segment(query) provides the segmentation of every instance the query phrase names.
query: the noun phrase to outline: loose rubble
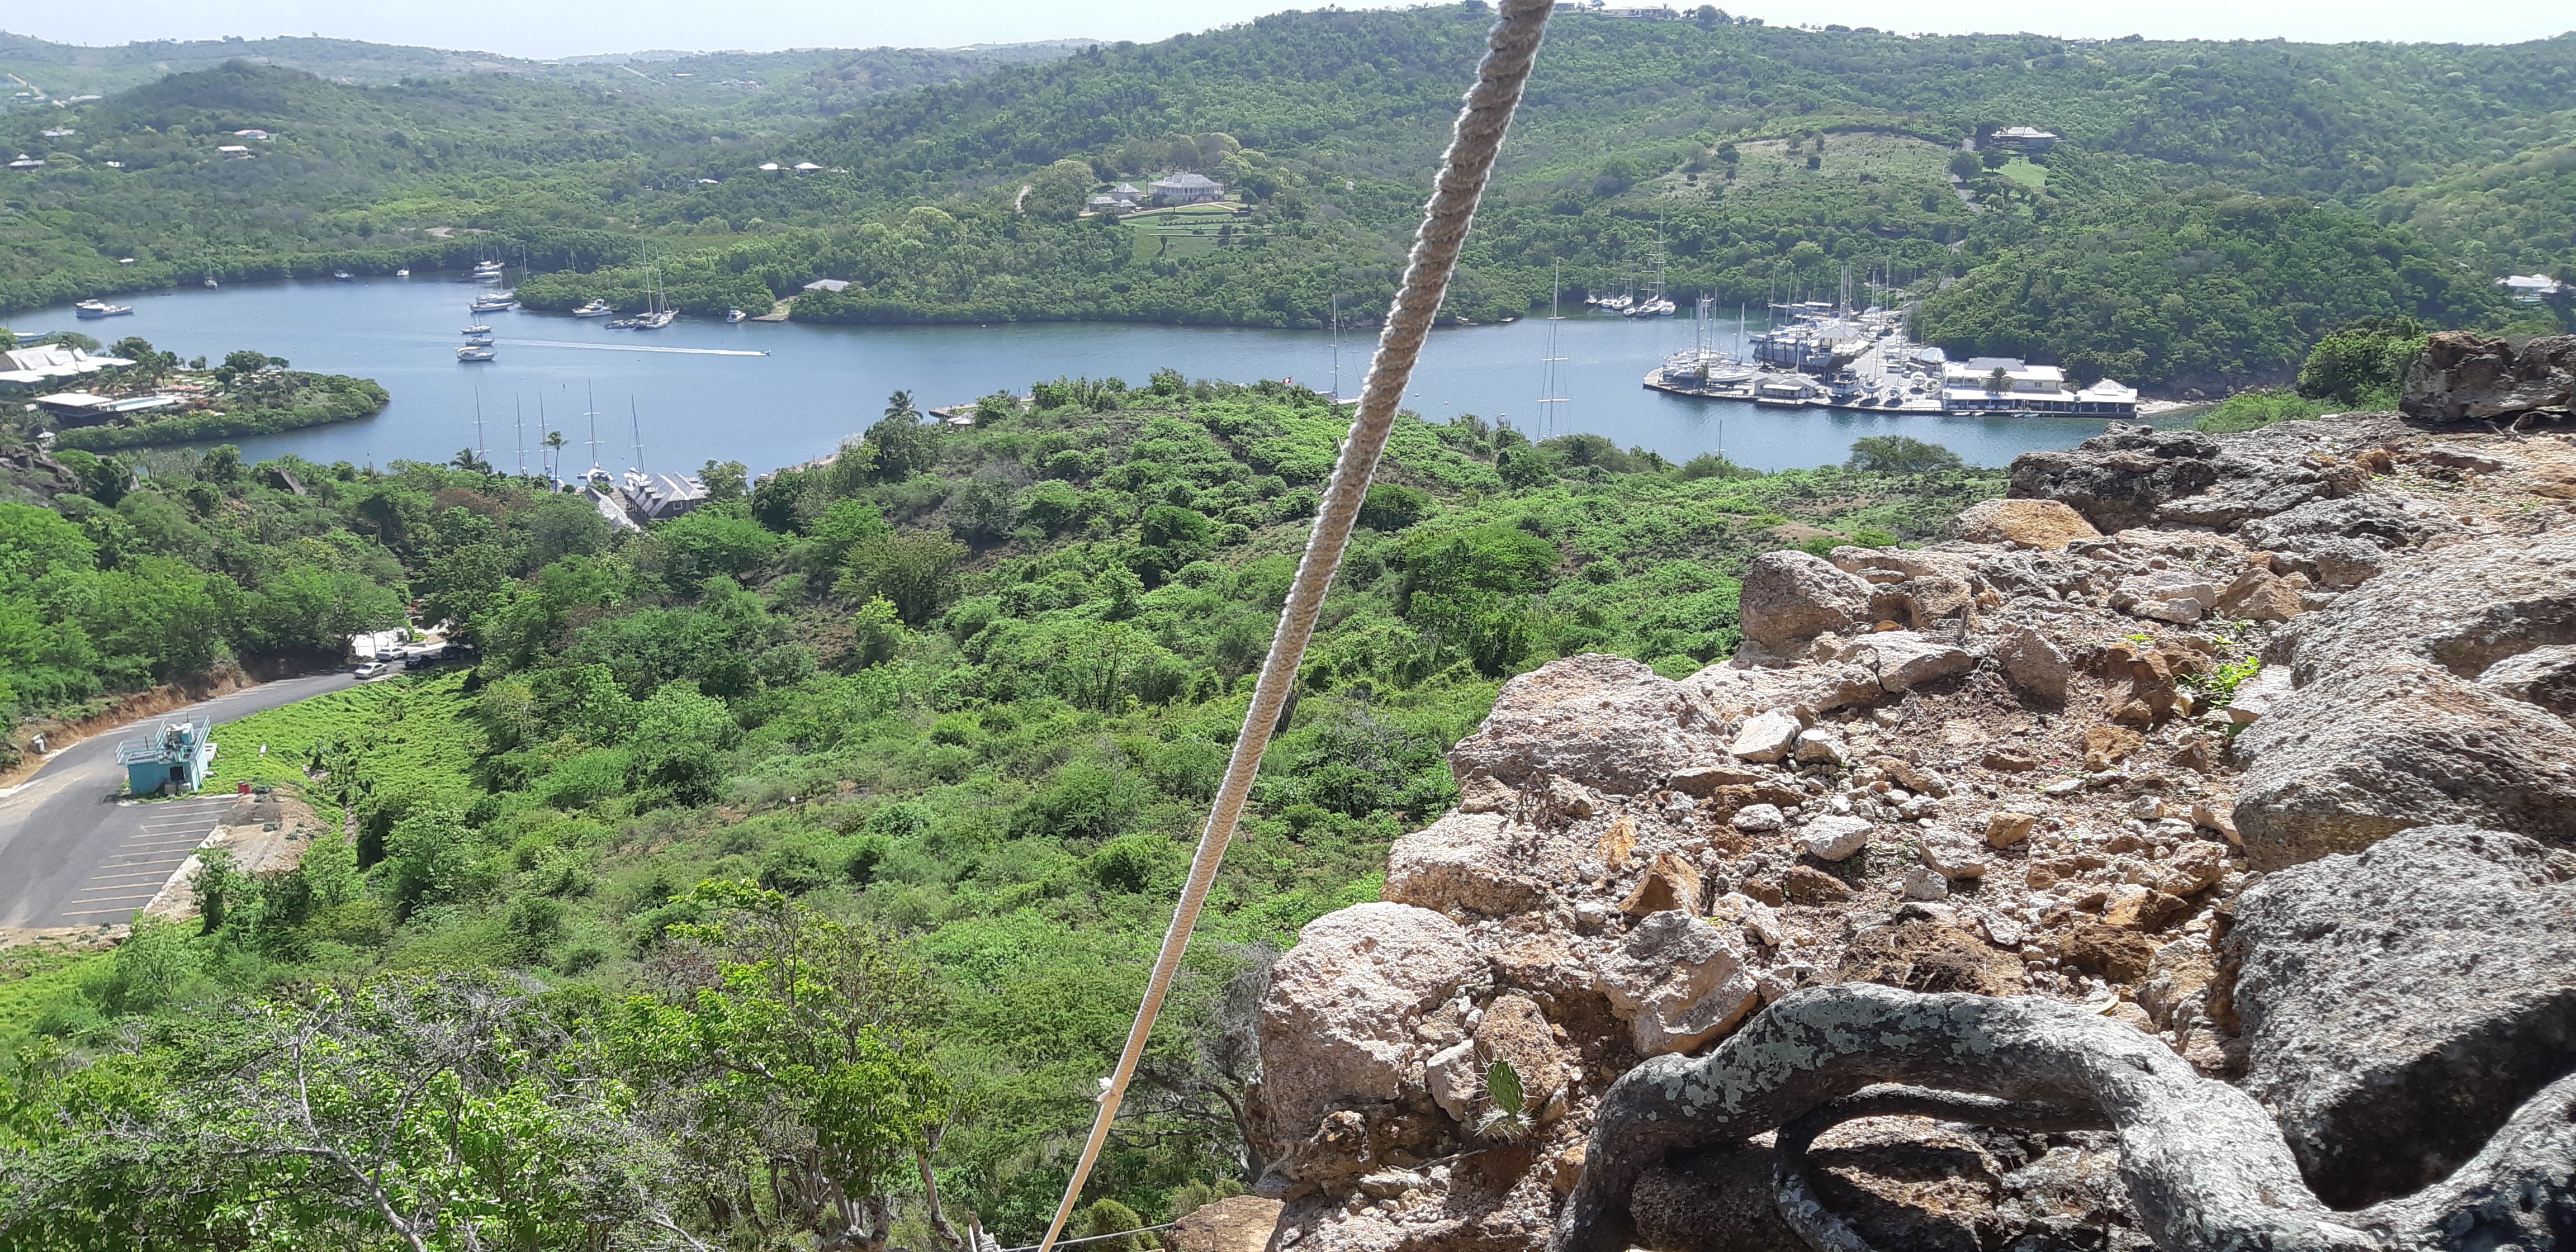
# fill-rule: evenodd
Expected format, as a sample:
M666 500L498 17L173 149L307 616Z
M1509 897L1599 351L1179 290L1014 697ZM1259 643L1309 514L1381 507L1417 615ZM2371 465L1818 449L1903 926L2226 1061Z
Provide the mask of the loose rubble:
M2036 998L2108 1021L2159 1049L2174 1083L2232 1082L2276 1118L2319 1197L2368 1204L2424 1186L2568 1067L2542 1064L2470 1111L2441 1091L2391 1113L2386 1101L2487 1042L2545 1028L2576 999L2576 725L2576 444L2564 435L2426 430L2389 415L2358 415L2225 436L2119 427L2075 449L2017 460L2010 499L1978 505L1926 547L1766 553L1744 571L1741 652L1678 681L1616 656L1572 656L1507 682L1485 724L1452 753L1461 806L1393 845L1381 902L1320 917L1281 963L1263 1007L1256 1128L1283 1249L1519 1249L1542 1245L1579 1178L1603 1092L1650 1057L1700 1057L1776 1005L1845 984ZM2148 1247L2114 1135L2099 1127L2000 1129L1888 1114L1825 1129L1807 1150L1817 1201L1877 1247ZM1634 1238L1659 1251L1808 1246L1775 1210L1770 1153L1720 1145L1673 1156L1633 1179ZM1486 1068L1499 1057L1523 1072L1533 1119L1523 1139L1479 1138ZM2410 1154L2357 1143L2449 1117ZM2425 999L2458 1009L2426 1024L2397 1006Z

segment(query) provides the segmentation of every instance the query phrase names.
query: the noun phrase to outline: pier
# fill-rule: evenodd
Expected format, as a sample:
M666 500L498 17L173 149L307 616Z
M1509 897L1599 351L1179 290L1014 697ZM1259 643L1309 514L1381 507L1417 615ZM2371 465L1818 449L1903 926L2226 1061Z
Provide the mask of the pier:
M1709 300L1698 307L1702 331L1693 348L1677 353L1643 377L1643 387L1676 395L1745 401L1771 408L1811 407L1896 414L2124 417L2136 414L2137 391L2108 378L2074 391L2056 367L2030 365L2018 359L1984 358L1952 363L1939 349L1916 345L1907 335L1901 310L1874 308L1856 314L1825 304L1774 306L1794 315L1790 324L1749 337L1751 361L1717 349L1706 334Z

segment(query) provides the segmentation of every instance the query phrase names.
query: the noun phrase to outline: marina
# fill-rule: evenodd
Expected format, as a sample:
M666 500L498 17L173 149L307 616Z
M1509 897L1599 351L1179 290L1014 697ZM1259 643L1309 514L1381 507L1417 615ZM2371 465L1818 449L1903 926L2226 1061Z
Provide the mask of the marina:
M2016 358L1980 357L1954 363L1938 348L1914 344L1906 333L1904 311L1879 307L1858 310L1824 301L1771 306L1770 312L1787 320L1751 334L1739 316L1732 351L1720 346L1726 339L1712 319L1711 300L1698 300L1692 347L1673 354L1643 376L1644 387L1674 395L1745 402L1776 409L1818 408L1914 415L2133 418L2137 412L2138 392L2109 378L2075 389L2056 366L2035 366Z
M1056 377L1120 377L1139 387L1156 368L1240 382L1282 378L1326 392L1334 386L1334 336L1328 331L1122 323L1031 323L992 325L827 325L685 316L647 337L608 329L604 320L517 308L459 319L479 283L469 274L419 272L410 278L241 282L126 295L118 329L188 358L254 347L312 370L371 378L391 392L391 405L370 419L234 440L251 461L290 452L320 462L446 461L469 440L475 390L489 403L518 393L558 415L583 411L582 388L595 382L603 410L635 397L657 441L656 469L693 469L708 459L741 461L756 472L814 458L874 422L895 389L944 407ZM1540 314L1507 324L1444 328L1432 334L1404 404L1434 423L1471 413L1542 438L1586 431L1678 461L1719 450L1739 464L1763 470L1841 462L1860 437L1901 433L1946 446L1974 465L2002 465L2024 450L2069 446L2101 430L2100 418L1990 417L1933 412L1775 406L1640 387L1640 376L1703 342L1731 348L1767 328L1756 307L1747 326L1734 316L1622 318L1577 301L1569 292L1557 322ZM1349 321L1345 296L1340 387L1352 396L1376 329ZM69 303L0 318L22 335L88 329ZM454 357L462 324L484 325L501 351L468 367Z

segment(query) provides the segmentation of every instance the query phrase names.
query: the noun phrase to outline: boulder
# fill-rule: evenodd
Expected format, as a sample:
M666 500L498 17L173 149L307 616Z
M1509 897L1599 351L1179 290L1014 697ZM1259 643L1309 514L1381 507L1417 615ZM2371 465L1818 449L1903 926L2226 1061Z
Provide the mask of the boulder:
M2441 421L2480 420L2541 410L2568 410L2576 393L2576 335L2534 337L2517 347L2508 339L2460 331L2435 332L2412 363L2402 388L2400 410L2411 417Z
M1779 761L1790 753L1803 730L1798 717L1784 710L1772 710L1748 719L1729 743L1730 754L1743 760L1766 763Z
M1947 899L1951 893L1949 878L1927 867L1919 865L1907 869L1901 876L1898 885L1900 893L1906 900L1921 901L1937 901Z
M2523 836L2448 824L2410 829L2355 855L2338 855L2271 874L2241 895L2223 946L2236 973L2230 999L2247 1047L2246 1088L2272 1110L2316 1193L2335 1208L2356 1208L2436 1182L2467 1160L2523 1101L2564 1074L2576 1052L2576 885L2562 856Z
M1783 550L1760 554L1749 563L1740 586L1738 613L1743 638L1774 654L1794 654L1821 633L1846 631L1864 621L1869 608L1870 586L1866 581L1838 569L1824 559L1801 551Z
M2576 645L2554 645L2535 649L2497 662L2480 673L2477 685L2506 697L2534 704L2563 718L2576 719Z
M1989 862L1985 845L1979 840L1963 833L1942 829L1925 830L1914 842L1921 863L1948 881L1982 879L1987 871Z
M1739 808L1730 820L1735 829L1750 832L1761 832L1781 829L1785 822L1785 817L1777 806L1765 803L1746 805Z
M1514 834L1514 826L1501 815L1453 811L1423 830L1398 838L1390 849L1381 900L1449 913L1474 913L1501 917L1541 907L1547 896L1546 884L1520 871L1529 863L1528 848Z
M1471 1038L1479 1064L1479 1081L1484 1069L1496 1061L1509 1061L1521 1076L1527 1108L1534 1114L1564 1090L1564 1054L1556 1042L1544 1012L1535 1001L1523 995L1505 994L1487 1006Z
M1785 874L1785 896L1792 902L1811 905L1847 902L1853 897L1852 889L1840 879L1807 865L1793 864Z
M2432 532L2456 529L2422 504L2392 492L2374 490L2342 498L2315 500L2268 518L2248 522L2242 527L2241 536L2256 547L2276 551L2303 551L2315 543L2337 539L2366 541L2384 549L2410 546Z
M1168 1238L1173 1252L1265 1252L1283 1207L1282 1201L1249 1195L1222 1198L1176 1218Z
M1882 631L1857 640L1846 651L1843 659L1874 675L1880 688L1889 693L1897 693L1964 672L1975 665L1975 657L1960 647L1937 642L1913 631Z
M2072 542L2102 537L2073 507L2054 499L1993 499L1977 502L1957 516L1948 527L1945 537L1972 543L2003 544L2049 550L2062 549Z
M1277 961L1260 1007L1258 1038L1264 1081L1263 1136L1272 1159L1307 1141L1328 1112L1397 1100L1411 1067L1419 1063L1417 1031L1425 1011L1447 1000L1477 969L1464 929L1438 912L1397 903L1368 903L1345 908L1314 919L1300 931L1297 943Z
M1705 799L1722 787L1760 784L1766 780L1766 774L1737 765L1710 765L1702 764L1680 770L1666 780L1665 786L1674 791Z
M1848 749L1840 737L1820 727L1814 727L1801 732L1794 745L1794 757L1800 764L1841 764L1849 757Z
M2001 849L2025 842L2035 828L2038 819L2035 815L2008 811L1999 811L1990 815L1985 826L1984 837L1989 847Z
M2038 628L2026 626L2015 633L1996 649L1996 656L2003 666L2007 678L2016 689L2052 704L2063 704L2067 699L2073 676L2073 668L2065 649Z
M1702 882L1699 870L1688 861L1670 852L1658 853L1621 904L1621 912L1634 918L1674 909L1696 911L1701 897Z
M2273 464L2253 473L2236 473L2223 477L2207 491L2160 505L2156 517L2160 524L2227 531L2251 519L2272 516L2324 496L2332 489L2324 476L2302 466Z
M1787 936L1776 910L1770 905L1739 892L1729 892L1717 898L1710 906L1709 917L1712 923L1732 923L1739 926L1756 941L1767 947L1778 947Z
M1427 1091L1436 1105L1462 1124L1472 1124L1477 1115L1476 1104L1482 1093L1482 1069L1478 1063L1475 1040L1467 1039L1432 1054L1425 1062L1425 1080Z
M1799 847L1807 853L1825 861L1841 861L1857 853L1867 846L1874 825L1868 820L1853 816L1830 815L1817 818L1802 828L1798 840Z
M1594 653L1560 659L1506 682L1479 730L1454 746L1448 757L1454 776L1463 780L1482 770L1509 787L1522 788L1538 775L1554 775L1616 794L1638 794L1714 749L1715 727L1686 689L1634 660Z
M2008 497L2019 499L2040 499L2064 502L2102 533L2151 524L2163 503L2202 492L2220 480L2220 445L2208 435L2185 431L2159 431L2147 426L2112 423L2103 434L2086 440L2073 449L2025 453L2011 464Z
M2304 604L2298 587L2267 569L2247 569L2220 591L2217 609L2223 616L2270 623L2284 622L2304 609Z
M2394 658L2372 668L2313 681L2284 697L2234 741L2244 766L2233 817L2253 867L2269 871L2338 852L2353 852L2408 826L2456 823L2513 829L2562 844L2576 843L2576 726L2535 706L2463 680L2428 662Z
M2169 570L2150 571L2125 578L2113 592L2112 607L2143 617L2180 624L2197 623L2219 600L2219 590L2206 579L2196 574Z
M1675 910L1647 916L1615 946L1592 961L1593 987L1608 999L1616 1016L1630 1026L1633 1047L1643 1058L1694 1050L1732 1029L1759 1001L1756 979L1745 967L1743 949L1738 940L1691 913Z

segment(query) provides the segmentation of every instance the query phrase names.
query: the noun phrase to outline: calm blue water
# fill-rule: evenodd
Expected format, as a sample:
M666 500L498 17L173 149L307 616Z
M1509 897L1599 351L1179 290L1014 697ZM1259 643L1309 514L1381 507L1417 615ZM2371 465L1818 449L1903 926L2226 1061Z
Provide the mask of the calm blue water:
M684 319L660 332L610 331L599 321L520 311L467 317L472 283L450 275L248 284L121 297L135 316L79 323L67 306L0 319L23 334L73 328L108 340L136 334L187 358L252 347L303 368L375 378L391 392L392 404L375 419L242 442L252 460L290 451L316 461L444 460L474 442L478 398L492 463L514 469L521 436L535 450L541 421L566 428L569 464L584 465L586 393L597 396L601 461L613 469L638 462L628 442L630 405L648 468L690 470L709 459L739 460L756 471L815 457L875 420L889 392L908 389L927 408L1063 375L1118 376L1138 385L1159 366L1219 379L1290 378L1323 391L1333 384L1332 340L1325 333L1103 323L919 327L835 327ZM1544 430L1538 418L1545 321L1435 331L1413 378L1409 406L1433 421L1464 413L1506 418L1532 434L1591 431L1680 460L1712 449L1763 470L1838 462L1862 435L1902 433L1946 445L1973 463L1999 466L2025 450L2069 446L2101 429L2098 421L1759 410L1744 402L1692 400L1644 390L1642 374L1691 340L1690 320L1581 316L1559 323L1565 397ZM461 327L475 320L495 327L499 360L469 366L452 360ZM1374 338L1360 331L1342 339L1341 389L1356 395ZM634 351L637 347L760 350L766 357Z

